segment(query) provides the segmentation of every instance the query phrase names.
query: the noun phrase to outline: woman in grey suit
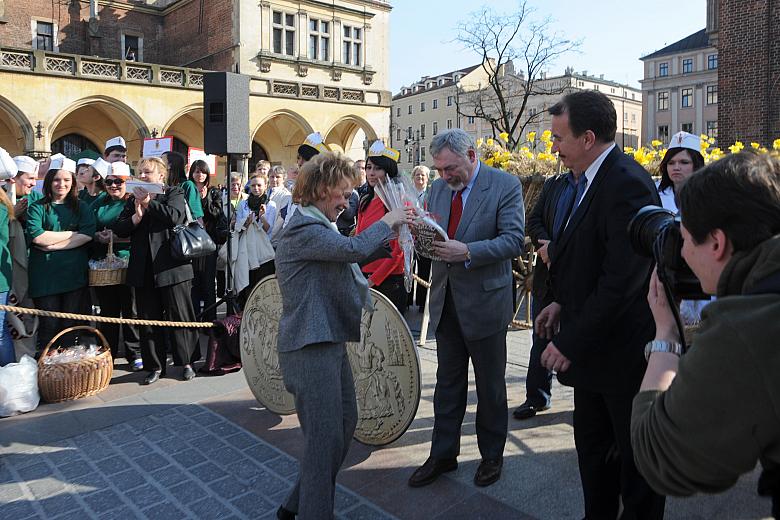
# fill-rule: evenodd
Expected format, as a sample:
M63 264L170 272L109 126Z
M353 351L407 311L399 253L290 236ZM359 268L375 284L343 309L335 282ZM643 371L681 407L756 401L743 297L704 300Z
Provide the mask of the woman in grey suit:
M356 263L367 259L387 242L402 224L411 222L413 209L400 209L390 212L358 236L346 237L339 233L335 223L338 216L348 205L353 188L358 180L350 160L340 153L321 153L304 165L294 188L293 201L300 206L280 236L276 254L278 279L283 306L278 335L279 362L286 387L294 396L305 444L297 483L277 514L280 519L292 518L313 519L332 518L336 476L345 457L357 422L357 411L352 374L344 343L359 340L362 309L369 301L368 285Z

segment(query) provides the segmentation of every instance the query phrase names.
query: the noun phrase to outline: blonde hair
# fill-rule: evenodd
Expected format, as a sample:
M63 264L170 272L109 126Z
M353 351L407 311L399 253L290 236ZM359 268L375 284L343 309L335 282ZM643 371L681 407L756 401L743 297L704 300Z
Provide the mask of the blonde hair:
M338 152L326 152L317 155L307 162L300 168L298 177L292 193L293 201L304 206L310 205L324 197L329 190L338 188L345 178L353 187L358 179L358 175L353 166L352 160Z
M427 176L430 177L430 170L431 169L426 166L422 165L417 165L412 171L412 176L414 176L419 170Z
M271 168L271 165L269 161L265 160L262 160L258 161L255 167L255 171L257 171L262 168L265 167L269 169Z
M166 184L168 179L168 169L166 164L161 158L155 157L143 157L138 161L137 167L139 171L146 165L150 165L154 166L161 175L163 184Z
M283 166L279 165L272 167L269 172L269 176L273 176L280 175L285 178L286 178L287 174L286 170Z

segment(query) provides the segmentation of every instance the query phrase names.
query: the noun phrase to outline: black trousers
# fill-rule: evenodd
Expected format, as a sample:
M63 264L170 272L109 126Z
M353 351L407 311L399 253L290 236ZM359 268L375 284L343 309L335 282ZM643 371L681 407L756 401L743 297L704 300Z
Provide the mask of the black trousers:
M434 400L435 420L432 439L431 456L438 459L456 458L459 454L461 427L467 405L468 385L468 366L470 358L474 369L477 394L476 432L479 450L484 460L502 459L508 430L508 414L505 378L506 356L506 329L480 340L470 341L465 339L460 326L452 295L448 285L441 317L436 333L438 369Z
M196 316L200 315L204 309L214 305L216 301L216 288L217 260L218 252L212 254L204 257L193 259L193 265L194 277L192 281L191 297L193 306ZM208 312L203 314L200 321L214 321L216 318L216 307Z
M585 505L585 518L590 519L617 519L620 496L622 497L623 509L620 519L662 519L664 513L665 497L657 494L650 488L635 466L630 439L630 423L633 398L636 392L629 391L607 394L575 388L574 395L575 410L573 418L574 432Z
M195 329L140 326L141 352L145 369L151 371L160 370L165 372L167 356L165 337L166 332L170 343L175 366L181 366L190 364L200 359L200 353L198 336ZM188 280L174 285L156 288L150 284L136 288L136 296L139 318L144 319L192 322L196 320L191 298L191 281Z
M83 314L90 314L85 306L89 298L84 294L88 292L88 288L84 287L72 291L58 294L39 297L33 299L36 309L52 311ZM39 355L45 347L55 335L66 328L80 324L74 320L46 317L41 316L39 319L39 324L36 343L36 348Z
M403 275L389 275L381 284L372 287L387 297L392 302L402 315L406 314L407 306L407 300L408 294L405 288ZM367 278L371 275L370 274L364 273Z
M102 316L129 318L137 318L137 314L134 288L125 285L93 287L100 306ZM140 337L137 325L121 325L123 342L125 347L125 357L129 363L141 358L140 345ZM122 350L119 346L119 337L120 325L106 323L102 323L99 328L104 334L111 348L112 356L116 359Z
M431 260L421 256L416 256L415 259L417 275L426 282L429 280L431 267ZM427 288L418 283L416 286L415 295L415 303L421 311L424 307L427 295Z

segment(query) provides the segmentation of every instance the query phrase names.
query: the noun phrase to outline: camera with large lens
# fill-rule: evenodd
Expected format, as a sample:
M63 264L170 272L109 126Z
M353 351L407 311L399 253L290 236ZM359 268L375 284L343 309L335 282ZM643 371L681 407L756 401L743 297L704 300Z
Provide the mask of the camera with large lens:
M703 292L700 283L683 258L681 253L683 241L680 229L680 219L674 212L658 206L645 206L637 212L629 224L628 231L632 246L637 253L655 259L659 280L667 287L671 289L673 295L678 299L695 300L707 300L711 297Z

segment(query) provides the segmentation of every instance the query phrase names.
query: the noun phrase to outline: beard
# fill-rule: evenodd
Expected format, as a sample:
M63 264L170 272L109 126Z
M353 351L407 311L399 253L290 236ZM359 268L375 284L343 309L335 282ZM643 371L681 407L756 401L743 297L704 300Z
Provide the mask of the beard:
M462 181L459 180L455 183L451 183L447 182L446 184L449 189L454 192L462 191L466 186L464 185Z

